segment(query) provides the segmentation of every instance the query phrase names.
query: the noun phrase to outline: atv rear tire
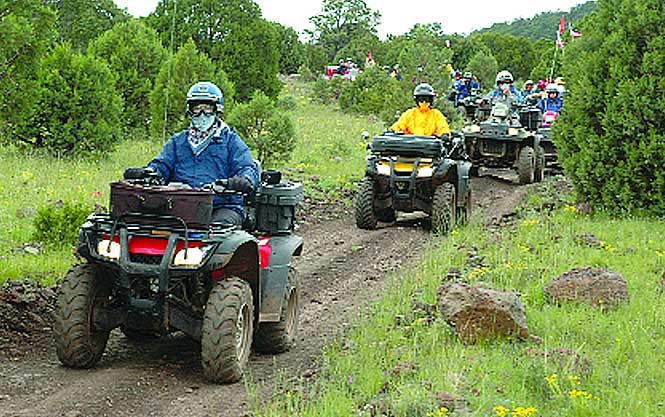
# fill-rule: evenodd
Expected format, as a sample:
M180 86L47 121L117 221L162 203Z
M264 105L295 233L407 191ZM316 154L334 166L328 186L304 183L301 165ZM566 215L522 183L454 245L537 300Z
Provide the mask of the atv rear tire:
M541 182L544 178L545 165L546 163L544 150L541 146L537 146L535 152L535 161L534 182Z
M517 169L519 177L519 184L526 184L533 183L534 179L534 172L535 162L534 149L528 146L526 146L521 149L519 154L518 159Z
M355 199L355 214L357 227L363 229L372 230L376 228L378 220L373 208L374 190L374 182L372 178L368 177L364 177L360 182Z
M108 304L111 298L113 277L106 273L102 266L94 264L81 264L72 268L67 274L59 292L55 314L55 321L54 332L57 355L60 361L66 366L76 368L89 368L95 365L100 359L105 349L110 331L99 330L93 329L93 321L94 309L98 306Z
M201 342L201 360L205 378L213 382L222 383L238 381L242 376L250 354L253 334L254 310L252 292L248 283L236 277L231 277L217 283L211 291L205 309L203 320Z
M436 187L434 194L432 203L431 224L431 230L433 233L444 234L448 233L452 228L455 223L456 205L456 197L454 184L449 183L443 183Z
M280 318L280 322L269 322L259 324L254 340L254 346L256 351L263 353L281 353L290 349L294 344L299 322L299 287L296 272L294 268L289 268L287 286L282 304Z

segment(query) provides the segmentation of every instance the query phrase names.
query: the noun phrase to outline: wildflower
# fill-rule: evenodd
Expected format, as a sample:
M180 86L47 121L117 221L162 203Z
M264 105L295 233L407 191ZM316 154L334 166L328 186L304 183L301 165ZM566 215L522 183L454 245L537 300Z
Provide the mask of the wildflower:
M534 407L517 407L513 410L512 415L518 417L528 417L534 415L538 410Z
M348 377L347 378L347 383L351 383L353 382L353 378L354 377L350 376Z
M665 251L661 251L657 250L655 251L657 256L661 257L665 257Z
M545 378L547 382L551 385L553 385L556 383L557 379L557 374L552 374L552 375Z
M450 234L454 236L459 235L459 231L455 230L451 231Z
M435 412L429 412L425 415L428 417L440 417L448 415L448 411L449 411L446 407L442 407Z
M519 249L527 253L528 253L532 250L531 249L530 247L519 244L517 245Z
M573 385L580 385L580 378L577 376L571 376L573 375L569 376L568 377L569 382Z
M597 399L599 398L590 393L583 390L578 390L574 389L569 392L570 397L572 398Z
M577 209L575 206L567 205L564 207L564 211L567 212L574 213L578 210Z
M510 411L511 410L507 408L502 405L498 405L494 407L494 411L496 416L501 417L507 416L507 415Z
M479 278L491 271L490 267L484 266L480 266L482 267L476 267L469 275L468 279L471 281L477 278Z
M529 220L524 220L521 224L522 227L530 227L538 224L541 222L537 219L533 219Z

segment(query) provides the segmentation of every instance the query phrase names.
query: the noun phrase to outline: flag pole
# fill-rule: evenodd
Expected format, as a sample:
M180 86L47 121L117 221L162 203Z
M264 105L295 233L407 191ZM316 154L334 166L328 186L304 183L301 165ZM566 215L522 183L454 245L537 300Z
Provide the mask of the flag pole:
M557 50L559 47L555 42L555 48L552 63L550 71L550 75L548 81L553 80L553 73L556 60Z

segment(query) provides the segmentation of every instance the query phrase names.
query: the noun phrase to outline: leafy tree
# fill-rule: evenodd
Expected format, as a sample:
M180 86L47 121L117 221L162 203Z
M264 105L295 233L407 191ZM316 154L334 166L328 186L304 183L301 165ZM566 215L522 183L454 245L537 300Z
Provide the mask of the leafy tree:
M369 8L364 0L323 0L323 4L321 14L310 17L309 21L314 25L314 30L308 32L311 36L314 43L323 46L330 60L334 59L343 48L355 39L361 38L367 34L376 34L376 28L380 21L380 13Z
M599 0L597 13L592 14L582 29L584 36L567 47L564 68L568 91L565 97L564 113L555 126L555 142L559 148L559 156L566 174L572 181L577 192L591 203L614 211L633 210L645 210L660 216L665 215L665 143L663 129L665 117L665 101L659 99L665 89L665 6L661 0Z
M377 35L369 32L362 36L352 40L339 51L333 61L335 63L342 59L350 58L362 68L364 65L368 50L373 52L373 57L381 57L385 56L383 44L379 39Z
M172 61L169 77L169 60L164 62L158 75L153 89L150 95L151 131L154 136L160 136L164 133L167 138L186 127L189 123L186 117L186 93L194 83L201 81L210 81L216 84L222 91L224 99L225 111L229 111L233 105L234 90L233 85L228 79L225 73L221 70L204 54L198 51L194 42L191 40L179 48ZM164 119L167 94L168 98L167 124L164 132Z
M556 46L555 41L551 40L542 39L533 43L534 49L538 55L535 66L531 70L529 77L534 80L541 79L547 79L550 77L556 77L562 74L563 59L564 55L562 51Z
M116 6L112 0L44 0L47 4L52 6L58 13L57 27L61 42L68 42L76 49L81 50L85 50L89 41L96 38L101 34L108 30L117 23L127 20L129 17L127 13Z
M329 64L330 61L326 54L325 49L320 45L309 43L305 44L306 61L306 65L314 75L318 77L319 75L323 73L325 66Z
M490 52L486 50L481 50L472 57L465 70L471 71L478 80L481 88L487 90L494 88L495 78L498 71L498 65L496 60Z
M56 15L54 11L38 2L0 0L0 142L4 141L8 134L22 116L25 106L32 104L34 83L40 59L51 47L57 35L55 28Z
M289 74L296 73L299 67L305 63L306 59L306 54L304 45L299 41L298 34L293 28L284 26L277 23L271 22L272 25L276 32L277 36L278 50L280 54L279 63L279 72L283 74Z
M526 79L530 74L531 69L534 65L536 61L536 53L533 48L530 41L525 38L508 35L503 35L496 33L486 33L481 35L475 35L485 44L497 61L498 66L501 70L505 69L511 72L515 79Z
M133 19L117 25L90 43L88 52L105 59L112 71L118 75L118 82L116 86L125 101L124 120L126 127L141 128L145 134L150 118L150 104L149 97L154 85L154 81L166 56L166 52L160 43L156 32L137 19Z
M24 112L18 129L17 138L24 143L35 148L45 148L53 154L64 155L99 155L111 151L120 138L120 118L122 110L122 99L115 90L116 77L110 70L106 63L96 58L73 51L67 43L57 47L44 58L37 73L36 90L32 108Z
M278 109L273 101L262 92L256 91L250 102L243 104L238 104L228 117L228 123L238 129L239 133L264 167L274 166L278 162L287 161L295 147L295 128L290 118Z
M240 100L250 99L254 90L259 89L272 97L276 97L280 86L276 77L280 58L278 36L273 26L261 18L261 11L257 4L250 0L177 0L175 26L172 30L174 6L174 0L160 0L155 11L147 18L147 22L158 31L164 45L169 45L173 34L176 48L184 45L189 39L193 40L199 51L203 52L225 71L236 86L237 96Z

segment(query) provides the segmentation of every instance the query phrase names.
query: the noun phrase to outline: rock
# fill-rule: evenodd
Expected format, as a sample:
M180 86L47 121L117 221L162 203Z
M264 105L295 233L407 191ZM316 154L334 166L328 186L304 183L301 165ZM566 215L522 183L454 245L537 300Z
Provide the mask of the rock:
M592 215L595 211L593 207L590 203L586 202L580 202L574 206L577 213L584 216Z
M545 350L529 348L524 351L525 356L536 357L542 357L546 363L553 363L561 369L566 369L571 370L576 374L588 375L590 372L590 362L588 358L582 357L576 350L560 347L558 347L551 350Z
M518 298L514 293L481 288L461 283L445 283L437 290L437 300L439 308L444 317L455 329L461 341L465 343L474 343L479 339L492 339L500 337L517 337L525 340L529 334L526 324L525 310Z
M602 268L583 267L574 269L563 274L557 277L546 285L544 289L545 294L552 299L558 302L574 301L587 303L595 307L615 307L621 302L628 302L629 300L625 279L618 273Z
M602 245L601 241L592 234L587 232L582 234L576 235L573 236L573 240L578 244L594 248L600 248Z
M464 397L460 395L452 393L447 392L443 392L437 391L435 394L436 401L438 406L447 408L449 411L458 413L466 410L466 401Z

